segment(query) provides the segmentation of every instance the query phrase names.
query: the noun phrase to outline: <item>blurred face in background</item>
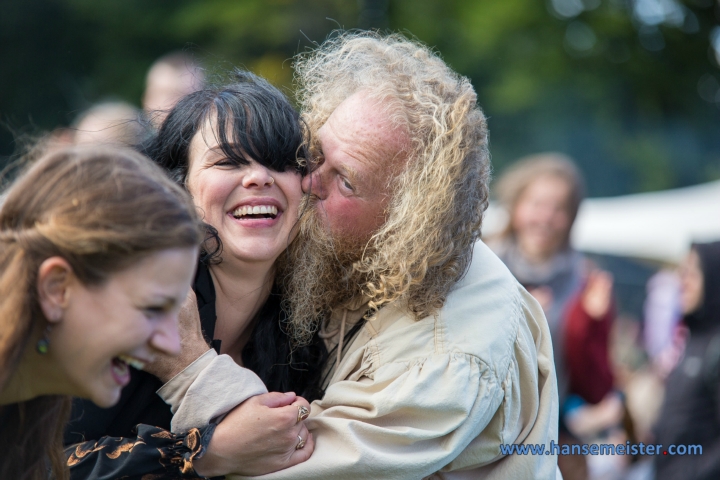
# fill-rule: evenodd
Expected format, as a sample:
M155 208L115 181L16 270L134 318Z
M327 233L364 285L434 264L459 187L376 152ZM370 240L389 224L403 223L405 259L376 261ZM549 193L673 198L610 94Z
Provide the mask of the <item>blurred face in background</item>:
M150 120L156 126L160 126L169 112L181 98L201 88L203 80L202 75L197 71L189 68L185 69L178 69L166 63L160 63L153 66L148 73L146 80L146 88L143 98L143 108L149 115Z
M569 211L570 203L571 187L565 179L553 175L544 175L531 182L520 195L511 216L512 227L521 252L531 261L541 262L547 260L557 253L564 247L571 224Z
M681 299L682 313L685 315L693 313L701 306L703 300L704 278L701 267L699 255L693 248L680 266L679 271L681 283Z

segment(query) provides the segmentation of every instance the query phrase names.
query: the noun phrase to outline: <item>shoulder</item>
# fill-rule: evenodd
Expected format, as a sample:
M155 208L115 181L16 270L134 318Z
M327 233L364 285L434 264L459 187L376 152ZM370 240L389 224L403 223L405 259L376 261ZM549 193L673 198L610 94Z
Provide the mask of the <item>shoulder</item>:
M379 312L376 318L368 322L366 329L370 331L370 348L376 350L377 358L383 362L406 361L432 355L448 353L477 358L482 363L490 366L502 377L512 361L517 341L524 344L520 347L534 352L534 345L527 345L536 335L532 330L547 328L542 312L534 300L519 284L501 261L482 241L475 244L472 262L466 274L451 291L444 306L437 315L416 321L400 303L388 305Z
M517 341L525 341L525 334L530 325L545 321L544 316L534 300L520 285L503 263L481 240L475 244L472 262L466 274L451 292L439 316L438 320L443 335L437 339L444 343L443 348L450 351L458 351L479 357L485 363L499 367L501 371L509 365Z

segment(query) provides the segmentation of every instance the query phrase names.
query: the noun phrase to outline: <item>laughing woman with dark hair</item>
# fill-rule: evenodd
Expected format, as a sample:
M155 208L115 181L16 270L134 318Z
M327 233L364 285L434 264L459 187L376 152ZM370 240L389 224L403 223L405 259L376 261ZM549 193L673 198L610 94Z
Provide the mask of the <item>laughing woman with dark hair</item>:
M286 314L281 307L282 291L276 280L281 277L286 249L294 237L302 196L298 158L302 156L302 134L298 115L283 94L263 80L247 72L236 72L234 83L200 90L184 97L169 114L155 137L143 148L145 153L168 171L174 180L188 190L210 233L204 245L194 284L195 304L185 310L186 324L193 324L192 317L199 314L202 332L194 330L194 335L205 337L206 352L185 348L178 359L152 365L147 372L135 372L117 407L104 411L84 401L74 405L72 426L66 430L66 445L106 436L134 438L137 424L147 424L170 430L173 413L163 400L182 393L161 388L168 379L215 362L233 362L246 367L247 400L228 415L247 416L247 432L236 432L248 436L247 475L257 475L285 468L308 458L313 448L312 437L302 423L310 406L306 400L293 394L263 392L296 392L311 401L320 396L318 386L320 369L327 351L318 337L309 346L294 345L284 329ZM72 479L106 479L151 473L143 462L144 446L141 442L111 458L94 451L93 441L68 450ZM184 345L195 345L188 329ZM202 475L202 461L192 466ZM164 472L178 472L168 464ZM259 417L263 428L253 428Z

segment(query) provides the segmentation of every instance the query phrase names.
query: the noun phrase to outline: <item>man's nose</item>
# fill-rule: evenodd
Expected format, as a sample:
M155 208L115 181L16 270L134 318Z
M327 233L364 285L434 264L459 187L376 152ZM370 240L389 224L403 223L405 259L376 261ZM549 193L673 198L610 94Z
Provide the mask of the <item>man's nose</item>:
M322 180L323 178L320 174L319 170L317 170L311 173L310 173L303 177L301 184L302 189L305 194L310 193L320 198L324 198L324 188L322 184Z

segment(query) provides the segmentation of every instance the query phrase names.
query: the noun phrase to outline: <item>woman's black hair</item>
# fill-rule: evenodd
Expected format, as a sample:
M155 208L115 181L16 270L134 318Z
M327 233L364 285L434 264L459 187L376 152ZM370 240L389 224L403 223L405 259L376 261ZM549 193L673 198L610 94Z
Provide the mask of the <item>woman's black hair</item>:
M303 173L303 159L307 158L299 115L281 92L263 79L247 71L235 70L232 83L208 87L183 97L170 112L156 134L141 146L141 150L167 171L175 181L185 187L190 163L189 153L192 140L208 119L216 120L216 132L205 132L216 135L218 143L227 160L238 165L248 165L251 158L266 167L279 172L295 169ZM293 349L290 339L283 329L287 314L280 307L280 294L276 286L267 302L256 316L251 337L242 354L244 364L257 374L271 391L293 391L303 394L310 401L321 397L320 376L327 353L324 343L316 333L310 345ZM216 229L206 224L208 234L203 249L202 262L208 265L219 262L222 245Z
M301 159L307 158L299 116L284 94L265 80L250 72L238 69L231 73L232 81L221 85L211 85L183 97L170 111L157 133L151 136L139 149L167 171L173 180L185 188L190 162L190 143L208 119L215 119L216 132L205 132L210 135L216 135L219 146L228 161L237 165L248 165L251 158L266 167L279 172L295 169L302 173L305 163ZM203 247L202 261L210 264L219 262L222 249L222 244L215 228L206 224L208 235Z
M142 146L143 152L167 170L176 182L184 184L188 175L190 143L208 119L216 119L216 131L207 133L217 135L218 144L228 161L240 165L248 165L250 158L275 171L282 172L292 168L300 170L298 159L306 158L299 116L284 94L265 80L247 71L235 70L232 75L233 82L217 86L210 86L183 97L170 112L157 133Z

